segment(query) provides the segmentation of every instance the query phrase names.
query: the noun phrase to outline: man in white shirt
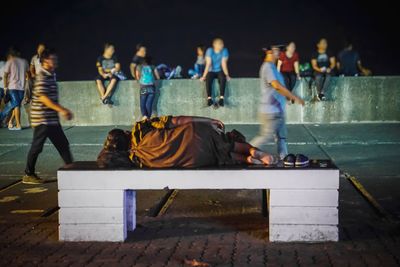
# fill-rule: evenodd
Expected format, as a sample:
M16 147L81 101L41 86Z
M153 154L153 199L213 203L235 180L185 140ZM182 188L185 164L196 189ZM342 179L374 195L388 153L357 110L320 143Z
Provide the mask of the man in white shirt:
M8 126L9 130L21 130L20 115L20 110L21 104L24 98L25 88L25 84L30 75L28 62L24 59L20 58L20 54L17 48L12 47L9 51L7 61L4 68L4 93L9 94L10 98L10 102L4 109L0 114L0 123L12 112L11 118L9 121ZM14 128L13 121L14 117L16 124Z

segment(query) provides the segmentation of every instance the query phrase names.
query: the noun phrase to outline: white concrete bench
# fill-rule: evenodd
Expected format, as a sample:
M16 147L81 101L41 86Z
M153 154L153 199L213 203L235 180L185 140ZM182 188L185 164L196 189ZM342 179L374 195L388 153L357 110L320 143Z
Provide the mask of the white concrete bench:
M58 169L59 233L59 239L65 241L125 241L128 231L134 231L136 224L136 199L135 190L150 189L163 189L167 187L171 189L268 189L269 233L269 241L302 241L307 242L338 241L338 204L339 170L329 163L327 167L321 168L319 164L312 164L308 167L288 169L283 168L247 167L212 169L142 169L120 170L105 170L97 169L94 162L78 162L67 169Z

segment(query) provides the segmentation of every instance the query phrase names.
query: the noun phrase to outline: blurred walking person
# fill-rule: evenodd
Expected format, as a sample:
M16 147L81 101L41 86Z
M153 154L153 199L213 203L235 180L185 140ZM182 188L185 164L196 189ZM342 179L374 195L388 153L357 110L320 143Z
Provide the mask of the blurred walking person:
M37 160L39 155L42 151L46 139L49 138L61 156L65 164L69 164L73 161L69 146L69 143L61 127L58 114L62 115L66 120L71 120L73 116L72 112L59 104L58 95L58 89L55 71L58 64L58 59L54 50L49 49L45 49L41 56L41 70L36 76L33 92L31 111L31 124L33 128L33 139L31 147L28 153L25 174L21 182L28 184L40 184L46 182L35 174L35 169Z
M284 78L277 68L276 63L279 57L280 51L280 46L273 45L264 49L265 53L265 58L260 70L260 78L261 100L259 107L259 117L261 125L259 133L250 143L255 147L259 147L266 144L274 139L277 146L277 151L280 159L284 159L288 153L286 140L287 136L287 132L285 118L286 99L304 105L304 101L290 92L285 86Z
M21 130L21 121L20 110L23 99L24 99L26 84L30 76L29 67L28 62L20 57L20 53L18 49L12 46L8 52L7 61L4 67L4 74L3 78L4 86L4 95L9 94L10 101L0 113L0 123L11 114L11 116L8 122L8 130ZM15 121L15 127L14 124L14 119Z

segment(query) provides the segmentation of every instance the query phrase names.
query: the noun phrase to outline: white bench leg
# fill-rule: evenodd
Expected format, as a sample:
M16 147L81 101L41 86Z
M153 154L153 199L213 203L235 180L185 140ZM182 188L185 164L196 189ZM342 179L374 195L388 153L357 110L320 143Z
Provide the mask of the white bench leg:
M282 242L294 242L292 241L309 242L338 241L338 190L319 189L309 190L300 189L298 190L276 190L270 190L269 201L269 238L271 242L277 241Z
M120 242L126 239L128 231L133 231L136 226L136 192L131 190L59 190L59 240L64 241L109 241Z
M127 231L131 231L135 230L136 226L136 192L132 190L125 190L124 199L124 209L125 209L124 213L126 217L125 217L124 221L126 226L125 227Z

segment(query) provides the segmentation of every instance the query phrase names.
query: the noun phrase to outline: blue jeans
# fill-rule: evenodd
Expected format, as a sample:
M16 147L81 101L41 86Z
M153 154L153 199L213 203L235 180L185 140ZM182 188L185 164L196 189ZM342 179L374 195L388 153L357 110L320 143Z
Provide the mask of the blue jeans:
M146 116L149 118L151 117L152 111L153 102L154 102L155 93L145 93L140 95L140 107L142 115L142 116Z
M262 145L266 145L266 144L274 139L277 146L277 151L280 158L283 159L288 153L287 145L286 141L287 133L285 118L284 114L279 113L273 114L263 113L259 114L261 126L260 124L260 131L258 135L250 142L253 146L258 147Z
M195 64L194 67L194 69L190 69L188 72L189 76L191 77L195 75L197 75L201 77L203 74L205 67L205 65L201 64Z
M19 107L20 107L24 97L24 92L23 90L9 89L7 93L10 97L10 102L7 104L2 112L0 112L0 121L4 120L14 108Z

